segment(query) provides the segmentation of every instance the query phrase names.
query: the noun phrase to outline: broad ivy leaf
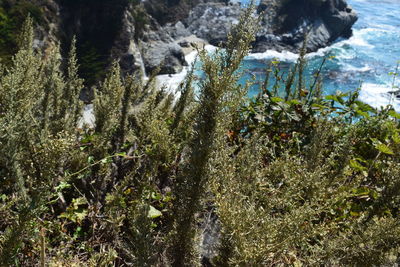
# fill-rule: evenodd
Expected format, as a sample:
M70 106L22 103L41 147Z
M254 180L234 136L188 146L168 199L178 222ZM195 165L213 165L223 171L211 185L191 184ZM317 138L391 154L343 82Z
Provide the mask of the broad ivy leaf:
M392 155L394 155L394 153L391 148L386 145L381 143L382 144L376 144L375 147L377 149L381 152L385 154Z
M159 217L162 216L162 212L158 210L152 206L150 205L148 213L148 218L154 219Z
M398 132L397 131L392 135L392 139L395 144L400 144L400 136Z

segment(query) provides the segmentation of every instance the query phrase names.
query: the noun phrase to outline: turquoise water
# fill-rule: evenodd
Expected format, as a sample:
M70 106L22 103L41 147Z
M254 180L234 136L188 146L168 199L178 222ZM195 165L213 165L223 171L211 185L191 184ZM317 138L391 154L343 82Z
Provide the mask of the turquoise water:
M322 72L324 84L324 90L326 94L333 94L337 91L348 92L361 86L360 99L377 108L391 103L400 112L400 100L388 92L393 90L393 76L388 73L395 71L397 65L400 60L400 0L348 0L348 2L358 13L359 19L353 28L353 36L347 40L339 40L331 46L320 50L307 56L308 62L306 73L310 77L317 71L324 57L334 55L334 59L327 61ZM245 74L241 81L243 82L254 77L261 82L264 78L264 70L272 59L277 58L281 63L282 69L285 70L296 61L297 55L289 52L278 53L273 51L267 51L263 53L249 55L244 62L243 67ZM258 94L257 84L250 89L249 96ZM400 82L396 81L394 85L398 86Z

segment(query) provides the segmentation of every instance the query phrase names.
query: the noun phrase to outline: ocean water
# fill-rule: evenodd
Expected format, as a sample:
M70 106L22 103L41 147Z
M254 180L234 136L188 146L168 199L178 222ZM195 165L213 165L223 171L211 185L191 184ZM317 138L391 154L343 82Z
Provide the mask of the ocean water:
M334 94L339 91L348 93L361 87L359 99L377 108L391 104L400 113L400 99L390 92L397 91L396 86L400 86L400 77L393 83L393 76L388 74L395 71L397 65L400 61L400 0L346 0L359 14L359 19L353 27L353 34L351 38L338 40L330 46L313 53L307 55L307 66L305 73L309 81L313 82L313 75L319 68L325 57L335 57L326 62L322 70L321 75L325 94ZM244 84L249 80L254 80L254 84L249 91L249 97L257 95L259 91L259 86L264 80L266 68L272 60L279 60L282 71L287 71L298 60L298 55L287 51L279 52L270 50L263 53L251 54L246 57L241 68L243 74L240 82ZM168 89L174 92L189 70L186 66L181 73L173 75L160 75L157 80ZM191 53L185 58L190 64L196 57L196 53ZM250 0L234 0L246 5ZM216 48L211 46L205 46L212 53ZM195 72L201 80L202 74L199 70ZM200 68L199 62L195 68Z
M308 77L312 78L313 74L317 71L324 57L334 56L334 59L327 61L322 71L325 94L333 94L338 91L347 92L361 88L360 95L361 100L377 108L391 104L400 112L400 100L390 93L400 84L400 77L393 83L394 76L388 74L395 71L400 59L400 0L348 0L348 2L358 13L359 19L353 27L353 36L349 39L339 40L329 47L320 50L307 56L308 62L306 72ZM278 59L281 63L283 71L287 70L297 59L298 55L288 52L278 53L274 51L266 51L265 53L251 54L245 60L243 66L244 73L241 82L255 77L256 81L263 81L265 69L272 59ZM254 95L258 93L258 86L254 85L250 90L249 95Z

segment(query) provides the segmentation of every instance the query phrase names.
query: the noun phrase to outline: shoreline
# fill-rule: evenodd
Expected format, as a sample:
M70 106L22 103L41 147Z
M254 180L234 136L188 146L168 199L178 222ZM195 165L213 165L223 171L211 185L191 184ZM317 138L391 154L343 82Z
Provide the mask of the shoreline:
M204 50L202 49L210 50L214 47L205 40L193 35L192 35L176 40L176 43L180 45L185 56L185 60L188 66L183 66L182 71L178 73L172 74L162 74L156 76L156 87L160 88L164 88L169 93L174 93L175 99L179 98L180 94L178 90L179 86L185 78L190 70L194 61L196 60L198 54L198 50Z

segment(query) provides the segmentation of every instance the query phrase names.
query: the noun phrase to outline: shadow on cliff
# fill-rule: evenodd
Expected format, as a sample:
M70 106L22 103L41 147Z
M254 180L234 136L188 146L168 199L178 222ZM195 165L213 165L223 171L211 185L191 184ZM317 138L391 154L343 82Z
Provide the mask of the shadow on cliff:
M110 63L110 52L116 38L122 26L122 17L130 0L60 0L62 22L60 27L63 29L61 37L64 51L68 50L70 42L75 34L77 38L77 50L80 66L80 74L85 80L87 85L92 85L103 76L106 68Z

